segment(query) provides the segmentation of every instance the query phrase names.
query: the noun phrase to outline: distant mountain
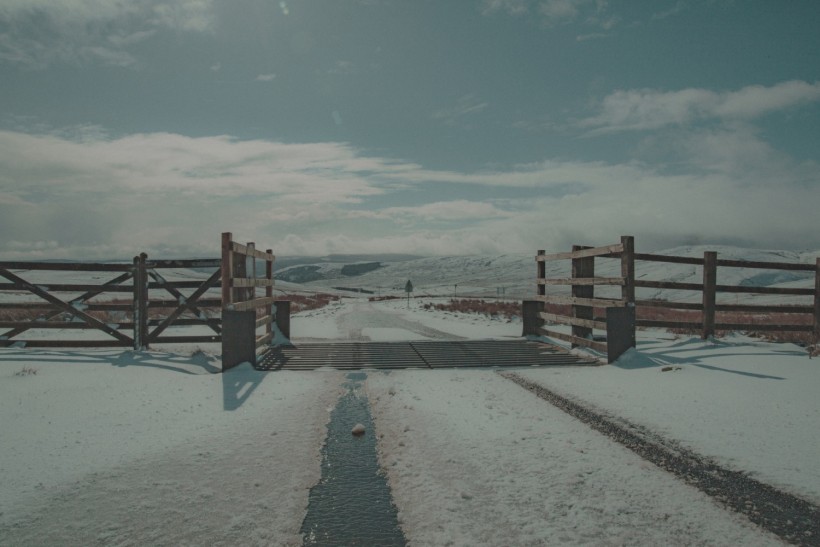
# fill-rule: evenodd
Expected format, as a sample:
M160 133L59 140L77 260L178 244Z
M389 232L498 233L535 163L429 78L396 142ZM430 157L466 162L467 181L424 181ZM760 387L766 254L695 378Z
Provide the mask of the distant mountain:
M405 283L411 279L417 295L504 297L516 299L532 297L536 292L536 263L534 254L523 254L422 257L402 255L398 258L380 255L378 260L363 262L364 255L338 255L316 259L281 269L276 272L277 279L300 284L306 290L329 290L341 286L357 290L363 289L378 294L403 294ZM820 251L810 252L747 249L737 247L700 245L677 247L652 253L677 256L702 257L705 251L716 251L719 258L738 260L773 262L814 263ZM722 267L718 272L718 283L736 285L813 287L814 273ZM702 282L702 270L698 266L637 261L636 274L640 279L694 283ZM675 291L640 288L638 298L662 298L670 300L692 300L700 295L692 291ZM618 259L596 259L596 275L606 277L619 276L620 266ZM570 277L570 261L547 262L547 277ZM598 296L618 296L618 287L596 287L595 291ZM748 295L729 295L731 299L746 300ZM557 292L569 290L564 286L551 289Z

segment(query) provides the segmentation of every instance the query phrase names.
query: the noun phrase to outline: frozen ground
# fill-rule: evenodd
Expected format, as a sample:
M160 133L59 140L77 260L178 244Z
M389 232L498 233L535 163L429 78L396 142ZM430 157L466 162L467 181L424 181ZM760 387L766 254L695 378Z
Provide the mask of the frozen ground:
M320 478L320 450L328 414L341 392L343 374L334 371L257 373L243 366L224 375L209 373L219 365L214 355L183 353L179 346L173 353L108 350L0 350L0 545L100 544L297 544L310 486ZM407 537L416 545L609 544L766 545L778 540L490 370L368 372L367 388L373 407L380 452ZM729 466L818 502L820 495L817 430L820 363L798 348L737 337L714 344L652 332L642 334L640 346L612 367L518 370L522 376L604 411L647 426ZM371 303L346 297L343 303L293 317L294 340L349 339L508 338L520 334L520 322L422 310L423 301ZM16 375L28 366L37 374Z

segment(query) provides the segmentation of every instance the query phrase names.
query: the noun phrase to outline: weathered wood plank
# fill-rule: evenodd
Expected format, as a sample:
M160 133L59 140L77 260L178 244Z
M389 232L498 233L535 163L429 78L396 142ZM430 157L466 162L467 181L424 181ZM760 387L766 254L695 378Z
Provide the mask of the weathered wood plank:
M118 264L104 263L44 262L10 261L2 261L0 264L0 269L40 271L93 271L122 272L131 271L133 266L129 263Z
M585 247L577 251L558 253L547 255L537 255L536 260L540 262L544 261L548 261L568 259L575 259L616 254L622 252L624 246L621 243L617 244L599 247Z
M33 293L41 298L83 320L116 339L132 345L132 338L125 335L109 327L101 321L79 309L79 305L73 306L56 297L5 269L0 268L0 275L12 281L16 284L23 284L28 291Z
M271 332L272 333L267 333L256 338L256 349L264 345L268 345L275 335Z
M545 336L578 345L591 348L602 353L606 353L607 349L605 342L599 342L567 334L549 330L542 327L538 330Z
M556 304L565 304L595 307L626 307L626 302L622 300L614 299L593 298L593 299L573 297L571 296L553 295L539 296L534 299L547 303Z
M635 279L635 287L640 288L650 288L665 289L680 290L703 291L703 283L691 283L671 282Z
M167 336L161 336L151 342L154 343L172 343L176 344L183 343L214 343L221 342L222 339L221 335L207 335L171 336L165 335Z
M269 299L273 297L273 284L274 280L273 275L273 262L266 261L265 266L266 273L264 278L271 283L265 287L265 297ZM272 316L273 312L272 304L267 304L265 307L265 313L267 317L271 317L271 320L265 324L266 334L270 334L273 330L273 320ZM268 254L272 254L272 250L270 249L265 250Z
M573 258L571 261L571 274L573 279L588 278L595 278L595 259L593 255L581 258ZM592 321L594 317L594 309L589 306L574 304L571 308L571 313L572 317L584 321ZM571 290L572 296L578 299L594 299L594 284L587 285L572 285ZM581 338L585 339L592 336L592 328L573 324L572 327L572 335ZM573 246L572 252L576 253L589 250L579 246Z
M147 267L156 269L179 268L197 269L198 268L221 268L221 258L212 258L210 259L178 259L156 260L151 260L146 263Z
M797 271L807 271L812 272L815 268L814 264L791 263L751 261L724 259L718 259L716 264L720 267L737 267L742 268L767 269Z
M636 303L636 307L647 307L660 308L679 309L703 311L703 303L695 303L677 302L658 300L638 300Z
M36 285L49 292L85 292L96 291L96 294L119 292L128 293L132 292L132 287L128 285L111 285L103 289L103 285L97 284L71 284L49 283L37 283ZM17 283L0 283L0 290L11 291L11 290L24 291L28 291L25 287Z
M741 312L752 313L775 314L811 314L815 309L811 306L773 305L759 305L737 304L716 304L716 311L721 312Z
M814 301L813 342L816 351L818 343L820 343L820 257L817 257L815 265L815 280Z
M152 300L148 302L148 309L161 308L176 308L180 303L176 300ZM204 299L200 298L196 300L197 308L220 308L222 303L220 299Z
M0 347L9 347L18 345L25 348L95 348L130 347L133 343L116 340L15 340L0 340Z
M629 303L634 303L635 299L635 270L634 259L635 255L634 244L634 236L621 236L622 249L621 256L621 278L623 282L621 293L622 299Z
M719 330L740 331L773 331L796 332L812 332L813 329L812 325L777 324L743 323L722 323L718 322L714 327Z
M264 326L270 326L274 321L273 315L269 314L259 318L256 321L256 328L258 328Z
M539 285L560 286L587 286L600 285L623 286L625 283L624 279L619 277L606 278L598 277L592 277L588 278L554 278L538 279L537 282Z
M103 283L99 286L69 301L69 304L73 305L83 303L87 300L96 296L104 292L106 288L117 285L133 278L133 272L127 272ZM51 320L60 315L62 311L58 309L56 310L46 303L50 311L44 319ZM20 328L8 332L4 335L10 338L17 336L27 330L24 326Z
M643 253L634 253L634 260L646 261L672 263L698 265L703 265L703 258L684 257L668 255L663 255Z
M592 329L606 330L606 323L604 322L587 319L572 317L542 312L538 314L540 318L550 322L567 325L585 327Z
M227 309L235 311L245 311L250 310L276 303L276 298L270 297L261 297L253 300L242 302L237 302L229 305Z
M703 273L703 286L702 301L703 305L702 328L702 337L704 340L715 334L715 318L717 267L716 262L718 253L711 251L704 252Z
M233 253L231 250L232 234L229 232L221 233L221 305L224 309L233 302L233 291L230 284L230 280L233 274Z
M233 278L231 281L231 286L234 288L241 288L264 287L270 287L275 285L274 279L258 278Z
M272 254L250 248L249 246L240 244L239 242L231 241L230 250L235 253L260 259L273 262L276 257Z
M716 292L739 293L768 294L777 295L792 295L813 296L815 291L810 288L798 288L776 287L744 286L724 285L715 285Z
M155 329L148 334L148 342L155 340L163 331L174 323L174 322L186 309L192 311L196 316L205 315L196 305L197 300L208 290L212 287L221 274L221 270L216 270L196 291L186 298L186 297L171 287L164 287L178 298L179 304ZM218 334L221 334L221 330L216 325L205 323Z
M640 327L655 328L678 329L689 329L697 331L702 329L702 322L670 321L656 320L636 319L636 326Z
M202 285L202 281L195 280L181 281L171 281L165 280L160 282L154 281L148 283L148 288L154 290L171 288L178 289L197 289ZM220 280L218 276L210 288L215 289L220 287Z
M18 328L26 330L35 329L60 329L83 330L97 330L97 327L81 322L55 321L8 321L4 320L0 322L0 328L9 328L16 329ZM111 328L127 330L129 323L107 323ZM7 336L11 338L7 333L2 333L0 336Z

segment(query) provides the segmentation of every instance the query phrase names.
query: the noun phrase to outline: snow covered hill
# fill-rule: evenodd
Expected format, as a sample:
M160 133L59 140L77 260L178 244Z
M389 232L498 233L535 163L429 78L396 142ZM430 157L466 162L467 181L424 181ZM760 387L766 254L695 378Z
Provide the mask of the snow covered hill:
M377 294L403 294L406 281L411 280L416 294L447 296L503 296L513 299L527 298L535 294L536 263L535 255L506 254L502 255L443 256L379 262L380 267L358 275L345 275L342 270L346 264L362 264L364 257L358 257L356 263L328 262L319 258L313 263L301 262L298 266L288 267L276 272L276 278L292 282L307 278L299 287L306 290L332 290L339 287L362 289ZM753 250L736 246L685 246L659 251L655 254L702 258L705 251L716 251L719 258L738 260L813 264L820 251ZM718 268L718 284L757 286L813 287L813 275L809 272L793 272L740 268ZM636 276L641 279L698 283L702 282L702 270L698 266L639 261L636 264ZM638 295L641 299L661 297L671 300L685 300L693 298L692 292L674 291L641 290ZM603 276L619 275L619 261L614 259L596 259L596 274ZM547 277L569 277L569 261L547 262ZM607 290L597 287L595 292Z

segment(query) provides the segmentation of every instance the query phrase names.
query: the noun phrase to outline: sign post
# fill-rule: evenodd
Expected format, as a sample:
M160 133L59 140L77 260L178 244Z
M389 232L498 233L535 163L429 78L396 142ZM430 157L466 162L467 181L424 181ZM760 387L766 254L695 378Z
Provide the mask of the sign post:
M409 309L410 294L413 290L413 286L411 281L409 280L408 280L405 286L405 291L407 294L407 305Z

